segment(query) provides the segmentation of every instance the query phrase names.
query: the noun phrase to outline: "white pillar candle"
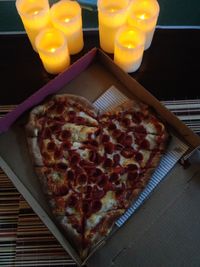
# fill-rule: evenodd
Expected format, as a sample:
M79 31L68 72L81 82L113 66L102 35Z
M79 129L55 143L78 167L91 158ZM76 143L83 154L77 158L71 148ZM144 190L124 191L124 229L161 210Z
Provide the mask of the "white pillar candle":
M156 26L160 8L158 2L155 0L134 0L132 3L129 14L128 19L128 24L132 26L137 27L141 30L144 31L146 40L145 43L145 50L149 48L151 44Z
M56 74L61 72L66 69L69 65L70 63L70 59L68 50L66 37L63 32L60 31L54 28L48 28L41 31L36 38L36 47L43 64L46 71L52 74Z
M81 8L77 1L72 1L66 0L62 0L52 6L50 10L51 19L53 26L62 31L63 31L67 38L69 53L72 55L77 53L81 51L84 45L83 38L82 23Z
M19 14L22 20L25 29L33 48L36 52L35 41L35 39L37 35L40 31L46 27L50 26L50 18L49 5L48 0L17 0L16 3L16 7Z
M114 51L114 41L116 33L119 28L126 23L130 1L128 0L122 0L118 1L114 0L98 0L98 10L99 30L100 46L105 52L109 53L113 53Z
M130 73L136 71L140 66L142 61L144 49L145 39L145 34L137 28L129 26L123 26L123 27L119 29L116 35L115 41L114 52L114 62L119 66L126 72Z

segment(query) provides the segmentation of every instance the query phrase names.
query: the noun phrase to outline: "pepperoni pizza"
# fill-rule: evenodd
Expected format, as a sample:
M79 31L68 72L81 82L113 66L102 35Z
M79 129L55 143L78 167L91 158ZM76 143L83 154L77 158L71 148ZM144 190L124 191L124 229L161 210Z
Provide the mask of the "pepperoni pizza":
M78 96L64 94L54 96L44 103L32 110L26 127L26 131L29 149L32 157L36 172L43 186L44 191L48 198L53 214L79 252L82 259L86 257L96 243L110 232L114 223L125 211L146 185L166 148L169 136L164 125L147 105L134 100L130 100L111 112L99 114L87 100Z

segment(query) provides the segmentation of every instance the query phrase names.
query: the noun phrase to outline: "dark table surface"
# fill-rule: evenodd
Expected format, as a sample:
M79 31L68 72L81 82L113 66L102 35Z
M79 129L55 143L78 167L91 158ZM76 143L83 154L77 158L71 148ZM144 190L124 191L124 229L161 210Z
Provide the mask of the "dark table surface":
M130 75L138 81L155 96L160 100L196 99L200 99L199 81L200 43L200 30L193 30L157 29L151 46L144 54L142 64L138 71ZM18 104L24 100L42 86L55 77L47 73L44 69L37 53L34 52L25 33L17 35L0 35L0 68L1 78L0 105L14 104ZM98 31L87 31L83 33L85 42L84 49L80 53L70 58L72 62L76 61L81 56L94 47L99 47ZM110 55L112 59L114 55Z

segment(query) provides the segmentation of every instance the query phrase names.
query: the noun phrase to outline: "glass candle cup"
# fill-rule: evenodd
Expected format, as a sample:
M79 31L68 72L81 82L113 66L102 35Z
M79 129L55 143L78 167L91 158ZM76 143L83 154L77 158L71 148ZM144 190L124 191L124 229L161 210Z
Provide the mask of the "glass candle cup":
M77 1L72 1L66 0L62 0L52 6L50 10L50 14L52 23L54 27L60 30L66 35L68 44L69 53L72 55L77 53L81 51L84 45L83 38L82 23L81 8Z
M145 39L145 34L137 28L129 26L123 26L123 27L119 29L117 33L115 38L114 55L114 62L121 68L126 72L130 73L136 71L140 66L142 61L144 49Z
M37 52L35 45L35 39L37 35L40 31L46 27L50 26L50 18L49 5L48 0L39 0L41 1L35 0L17 0L16 3L16 7L18 12L20 16L27 34L34 50Z
M145 33L145 39L146 37L145 44L145 50L149 48L151 44L153 37L160 9L158 2L155 0L134 0L131 5L130 11L128 17L128 24L131 26L137 27Z
M98 11L99 31L100 45L103 50L108 53L113 53L114 51L114 41L116 33L119 28L126 23L128 12L128 10L130 6L130 1L128 0L122 0L118 1L114 0L98 0Z
M41 31L36 38L36 47L38 51L40 57L42 61L44 67L48 73L55 74L59 73L65 70L70 64L70 58L67 43L66 37L63 32L60 31L54 28L49 28Z

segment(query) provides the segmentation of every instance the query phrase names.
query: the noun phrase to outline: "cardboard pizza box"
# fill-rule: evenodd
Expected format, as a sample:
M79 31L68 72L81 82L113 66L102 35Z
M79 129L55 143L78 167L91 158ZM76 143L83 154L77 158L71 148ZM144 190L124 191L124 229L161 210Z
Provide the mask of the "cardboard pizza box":
M200 137L195 134L134 79L124 72L106 55L101 50L94 48L70 67L69 69L59 75L31 96L0 120L0 166L10 178L16 187L63 247L80 266L84 264L81 260L65 235L56 223L50 211L38 180L34 172L30 159L25 138L24 127L30 109L41 102L48 96L57 93L65 92L80 95L85 97L92 102L99 98L111 85L115 86L125 95L130 98L135 97L153 107L159 114L170 126L172 132L186 143L189 148L186 152L185 157L192 155L200 145ZM96 247L97 251L88 257L87 266L132 266L133 261L135 262L134 266L151 266L147 263L152 261L152 266L168 259L168 252L173 260L179 252L184 251L185 247L181 234L186 232L186 236L189 240L189 229L186 224L181 223L181 221L188 222L190 217L190 212L194 212L196 221L200 222L200 216L196 212L199 196L197 193L199 184L196 186L200 170L198 158L193 156L195 161L188 170L184 170L181 165L177 164L164 180L155 190L151 196L133 217L132 216L115 234L116 226L112 235L109 236L99 244L102 248ZM194 200L189 199L188 195L184 196L188 188L188 194L194 194ZM200 242L196 235L196 228L192 228L193 234L196 241ZM164 237L168 237L167 242L161 243ZM170 220L177 220L176 224L170 223ZM155 251L159 248L160 257ZM176 243L176 232L179 238ZM191 255L196 253L190 249ZM186 206L182 206L183 202Z

